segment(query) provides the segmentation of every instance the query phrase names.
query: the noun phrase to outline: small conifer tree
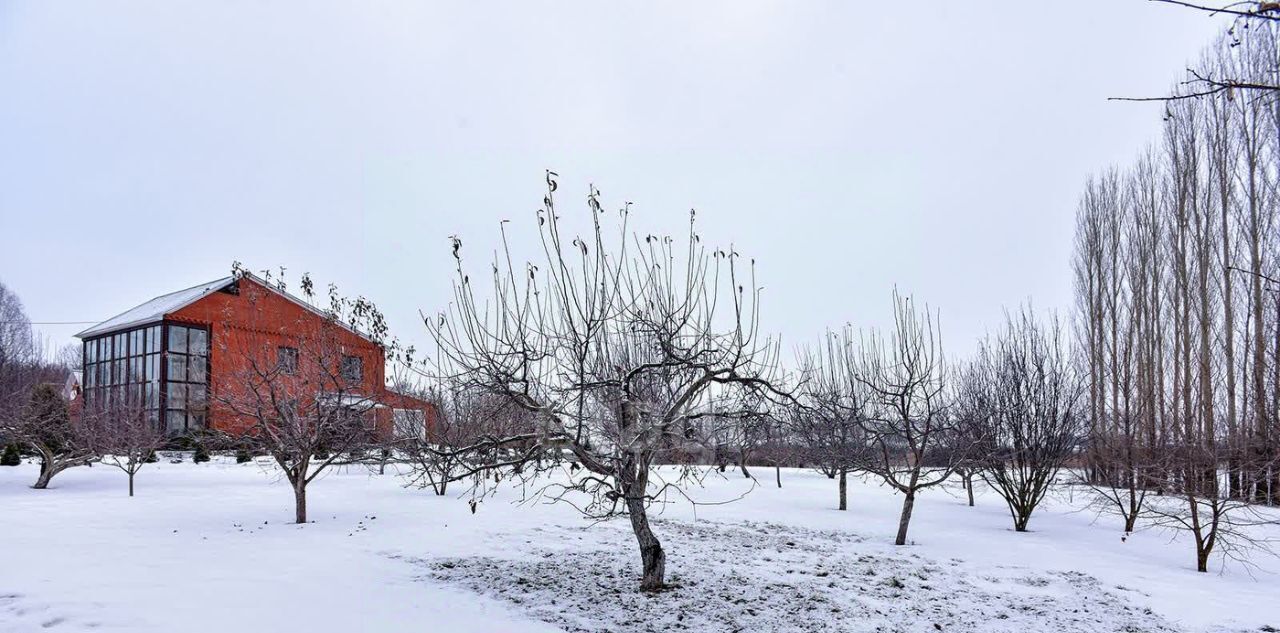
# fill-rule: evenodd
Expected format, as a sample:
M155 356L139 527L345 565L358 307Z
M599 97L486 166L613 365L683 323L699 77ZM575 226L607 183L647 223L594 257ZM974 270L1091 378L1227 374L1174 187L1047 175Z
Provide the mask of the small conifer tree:
M194 463L198 463L209 462L211 458L207 449L202 442L196 442L193 458Z
M21 456L16 445L12 444L6 445L2 454L0 454L0 466L17 466L21 464Z

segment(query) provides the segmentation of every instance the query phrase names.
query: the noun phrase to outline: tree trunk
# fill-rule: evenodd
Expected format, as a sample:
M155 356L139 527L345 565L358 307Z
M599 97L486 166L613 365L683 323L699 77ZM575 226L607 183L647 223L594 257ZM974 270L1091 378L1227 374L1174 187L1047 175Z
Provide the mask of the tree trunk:
M967 493L968 506L973 507L975 506L975 502L973 484L973 477L972 473L967 473L964 477L965 486Z
M839 472L839 510L843 511L847 510L847 469L841 468Z
M1267 505L1273 505L1280 504L1280 468L1271 467L1271 481L1267 483ZM1271 452L1273 454L1280 453L1280 450L1272 449Z
M629 517L640 548L643 570L641 585L641 591L657 591L663 588L665 573L665 554L659 541L653 533L648 521L643 499L637 498L629 498L627 504Z
M782 483L780 471L780 465L775 464L775 471L777 487L782 489Z
M1211 549L1198 545L1197 546L1197 572L1207 573L1208 569L1208 562L1210 557Z
M295 522L299 524L305 524L307 521L306 484L305 479L300 479L294 484L295 502Z
M906 544L907 540L908 528L914 504L915 491L911 490L905 496L897 536L894 544L901 546Z
M76 462L68 461L61 461L50 451L40 448L41 455L40 470L37 481L32 486L33 489L46 489L54 476L69 467L76 464Z
M1230 172L1227 166L1228 160L1221 153L1219 157L1218 180L1221 204L1221 239L1223 294L1222 306L1224 311L1223 324L1224 361L1223 365L1226 378L1227 422L1227 435L1232 457L1228 461L1228 494L1230 498L1240 498L1242 493L1238 475L1240 467L1236 453L1238 437L1236 383L1237 372L1234 347L1236 334L1234 309L1231 237L1232 233L1229 219L1232 207L1230 199Z
M745 478L752 478L748 470L747 464L744 458L740 463L740 469L743 474Z
M79 466L92 466L95 457L85 455L57 457L50 451L40 448L41 456L40 471L37 481L32 485L32 489L46 489L54 476L67 469Z
M52 478L57 472L51 467L47 461L42 461L37 481L32 486L33 489L40 489L42 490L47 488Z
M135 472L132 471L128 471L128 489L129 497L134 497L134 480Z
M1030 517L1030 512L1021 510L1017 510L1014 515L1015 531L1018 532L1026 532Z

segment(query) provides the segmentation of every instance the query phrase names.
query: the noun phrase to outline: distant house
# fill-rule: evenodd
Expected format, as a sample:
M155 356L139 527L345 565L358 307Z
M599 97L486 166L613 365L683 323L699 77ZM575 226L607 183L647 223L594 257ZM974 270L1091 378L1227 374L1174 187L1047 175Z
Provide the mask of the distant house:
M61 389L61 393L64 399L68 402L74 402L78 400L82 392L81 371L70 371Z
M242 378L253 358L271 357L273 363L296 363L300 341L321 324L334 322L324 312L256 277L249 275L227 277L154 298L75 335L83 341L82 389L86 406L128 403L173 435L209 430L240 434L252 423L226 406L227 396L244 390ZM392 433L395 423L409 418L427 426L436 418L431 403L391 391L385 384L385 350L366 335L344 326L328 328L335 331L333 370L344 382L341 398L352 401L352 409L384 435Z

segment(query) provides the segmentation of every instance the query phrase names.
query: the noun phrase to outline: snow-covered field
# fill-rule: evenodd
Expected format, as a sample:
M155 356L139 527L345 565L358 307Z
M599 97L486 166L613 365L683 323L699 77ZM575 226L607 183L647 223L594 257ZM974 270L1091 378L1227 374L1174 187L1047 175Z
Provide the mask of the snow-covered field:
M1280 559L1260 558L1251 572L1230 564L1223 573L1196 574L1190 545L1165 533L1141 532L1124 540L1115 522L1079 510L1081 499L1058 498L1031 521L1032 533L1014 533L1000 499L987 492L973 509L947 491L930 491L917 504L909 547L892 547L900 498L868 481L851 484L851 510L835 511L835 482L808 471L783 471L784 489L774 488L771 471L760 470L755 487L735 472L712 476L693 495L703 501L727 500L751 490L740 502L705 506L670 504L654 522L668 552L669 591L652 596L636 593L639 560L626 521L589 525L566 505L515 504L512 489L485 500L473 515L466 501L403 488L400 478L352 467L313 483L309 501L312 524L293 525L291 491L267 466L218 460L208 465L156 463L141 471L137 498L127 498L123 474L100 465L63 472L48 491L31 490L35 466L0 468L0 631L419 631L1093 631L1251 631L1280 629Z

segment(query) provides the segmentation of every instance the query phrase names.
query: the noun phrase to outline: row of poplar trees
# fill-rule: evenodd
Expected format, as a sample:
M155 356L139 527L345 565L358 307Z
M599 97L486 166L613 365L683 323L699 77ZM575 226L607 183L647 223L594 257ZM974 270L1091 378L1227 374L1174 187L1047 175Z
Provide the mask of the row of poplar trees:
M1089 180L1078 209L1074 265L1078 304L1077 339L1088 374L1087 395L1089 416L1088 475L1091 482L1107 486L1125 516L1137 516L1144 494L1165 494L1280 504L1280 260L1277 256L1277 215L1280 202L1280 103L1274 91L1224 90L1204 97L1166 99L1161 140L1144 151L1129 168L1108 170ZM1193 76L1228 76L1268 83L1280 73L1280 55L1275 28L1234 29L1208 50L1191 70Z

